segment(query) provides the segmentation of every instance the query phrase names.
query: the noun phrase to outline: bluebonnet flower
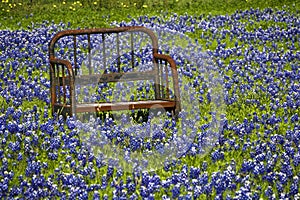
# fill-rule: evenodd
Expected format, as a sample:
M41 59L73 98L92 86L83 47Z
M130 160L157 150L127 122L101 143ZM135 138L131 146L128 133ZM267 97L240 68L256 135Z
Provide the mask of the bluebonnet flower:
M285 162L283 162L281 166L281 172L287 175L287 177L292 177L293 175L293 170L290 164L291 163Z
M71 118L67 118L66 123L68 128L71 130L75 128L75 121Z
M273 197L274 194L272 188L269 186L268 185L266 192L265 190L265 194L270 200L271 198L275 199L274 195Z
M162 180L162 187L165 188L169 188L172 183L171 179L165 179L167 180Z
M299 151L294 155L293 159L293 163L296 168L300 163L300 155Z
M135 191L136 190L136 186L135 183L131 182L133 183L128 183L126 187L127 187L128 192L131 193Z
M95 191L93 197L94 200L100 200L100 196L98 191Z
M179 183L175 185L174 186L171 191L172 191L172 198L174 199L178 197L179 197L180 193L180 184Z
M140 196L141 194L142 198L146 198L149 197L149 193L148 189L144 186L141 186L140 189Z
M208 174L206 171L205 173L201 174L198 179L199 183L199 184L204 185L208 184L209 179Z
M224 159L224 152L218 149L219 150L215 150L211 155L212 160L215 162L218 160L223 159Z
M196 167L191 166L190 171L189 177L192 179L197 179L200 173L200 169Z
M119 168L116 173L117 178L118 177L121 177L123 175L123 171L122 168Z
M136 19L132 18L130 22L122 22L119 26L132 25L145 25L156 29L160 32L166 31L170 33L194 31L196 26L203 31L199 36L211 49L213 38L217 43L215 49L208 50L208 55L214 57L219 68L227 72L233 72L232 76L225 77L226 81L224 85L226 104L232 104L239 101L242 93L250 91L257 93L270 94L270 103L266 103L262 99L249 99L245 103L257 106L259 112L252 117L247 118L248 122L238 123L228 122L227 128L241 137L249 137L244 134L252 134L255 128L257 138L265 141L265 145L253 143L244 140L226 139L224 144L228 143L231 148L217 150L211 154L215 160L219 160L221 151L234 150L247 150L251 147L251 160L244 160L239 173L247 173L252 172L263 176L263 180L274 181L276 173L279 192L281 187L290 194L283 193L277 198L287 198L297 195L296 182L292 184L287 184L296 173L294 169L299 163L299 153L297 147L299 143L299 129L297 125L300 117L294 112L300 103L298 91L299 87L295 82L298 76L296 62L300 55L296 50L296 30L297 16L289 14L286 10L258 9L251 9L243 11L237 11L231 15L199 17L171 15L170 19L162 17L151 17L143 16ZM25 100L31 101L35 97L48 104L49 100L49 80L42 75L34 76L35 70L47 72L48 68L47 61L47 43L54 33L69 26L63 24L57 25L46 22L38 28L30 27L31 31L14 31L2 30L0 48L3 53L0 56L0 79L0 92L8 105L13 105L6 109L1 108L4 114L0 119L0 130L2 144L7 145L8 149L17 151L15 155L0 150L0 157L3 161L2 168L7 171L11 157L21 160L27 160L27 166L24 174L31 178L33 174L40 174L45 165L33 162L38 155L34 150L41 146L43 150L49 148L49 156L55 158L61 148L66 150L67 154L63 159L75 173L93 176L93 167L88 163L95 161L95 167L102 168L106 162L100 158L90 159L86 152L81 151L81 142L76 138L78 134L76 128L71 119L67 119L66 128L63 121L57 124L48 120L48 107L43 111L34 106L31 111L31 116L25 114L24 110L16 108ZM208 184L208 175L190 167L189 171L184 171L161 182L161 187L170 188L171 182L182 183L186 190L190 187L186 182L192 179L191 184L194 188L194 198L205 192L211 192L210 188L215 184L220 192L225 189L218 185L220 179L224 182L224 186L235 191L237 187L231 180L235 179L237 184L246 182L243 178L234 175L234 170L226 170L219 174L214 183ZM51 198L86 198L85 184L78 179L72 179L80 188L63 186L65 191L60 192L57 186L47 186L51 192ZM180 67L179 76L189 78L191 86L201 88L196 95L205 95L208 101L210 95L205 93L206 88L201 79L196 75L192 65L185 68ZM20 183L22 193L27 198L47 197L46 192L41 188L32 187L23 179ZM264 192L250 191L248 186L242 186L240 190L236 192L236 198L257 199ZM249 31L244 27L256 21L271 21L276 23L266 29L259 28ZM184 48L173 48L166 47L167 51L174 57L179 66L183 66L184 60L180 54ZM158 177L150 176L148 183L149 187L147 198L154 198L152 193L160 182ZM149 149L156 146L132 138L132 149L138 149L145 146ZM61 50L59 54L68 53L61 51L72 44L70 39L60 42ZM15 194L21 192L15 187L7 188L9 184L5 183L3 187L8 193ZM134 181L126 184L127 192L138 188ZM146 96L151 86L147 84L139 87ZM113 140L119 135L106 129L105 133ZM173 131L176 125L172 120L165 128ZM114 126L114 120L110 119L105 121L105 126L109 127ZM172 169L172 163L166 163L164 170L168 171ZM25 75L18 76L17 70L22 70L26 66ZM279 123L292 123L293 127L285 128ZM277 21L287 24L288 29L278 26ZM40 179L34 177L34 186L40 185ZM278 163L281 163L280 172L274 172ZM125 192L120 191L114 198L120 198ZM232 47L222 41L228 37ZM110 90L106 94L98 98L109 98ZM278 156L277 151L283 147L282 156ZM107 172L107 182L114 175ZM101 90L106 91L107 85L100 85ZM276 43L287 40L281 44L285 47L280 51L281 46ZM131 194L130 199L138 199L136 194ZM157 131L155 137L161 138L162 134ZM282 68L288 62L291 69ZM263 112L268 114L261 117L259 107ZM276 134L279 130L283 130L285 134ZM190 51L194 51L199 47L191 47ZM231 59L231 56L241 56L237 59ZM201 170L206 171L209 166L204 166ZM228 65L223 60L230 58ZM279 100L284 90L284 99ZM200 96L199 101L203 103L204 99ZM119 137L117 142L121 142L123 138ZM8 139L12 135L16 140ZM230 23L230 30L225 28ZM14 58L11 62L6 57ZM132 98L139 98L131 93ZM83 62L81 57L77 62ZM284 113L277 114L282 109ZM38 44L33 48L32 43ZM260 50L259 45L265 46ZM246 23L239 22L246 19ZM268 109L277 113L270 113ZM184 194L177 197L184 198ZM37 134L37 129L42 130ZM141 60L145 63L149 60ZM198 146L192 146L197 150ZM247 48L242 47L245 43ZM202 127L203 131L208 128ZM8 172L6 176L11 177Z
M285 173L280 172L277 174L278 180L279 180L281 184L285 185L287 183L288 179Z
M108 166L107 171L107 178L108 178L112 177L114 170L115 169L111 166Z

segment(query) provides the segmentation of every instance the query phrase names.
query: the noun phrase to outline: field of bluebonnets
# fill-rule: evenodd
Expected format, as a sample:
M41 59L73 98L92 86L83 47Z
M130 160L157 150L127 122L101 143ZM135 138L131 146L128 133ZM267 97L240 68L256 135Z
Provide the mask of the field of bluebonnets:
M162 169L140 171L136 168L131 172L125 171L112 165L99 154L94 154L81 141L80 132L73 118L69 118L65 121L60 117L51 115L50 106L48 44L52 36L60 30L69 29L77 25L66 22L57 23L47 19L25 24L22 20L12 28L6 28L2 21L0 33L0 102L1 106L0 125L0 199L20 198L33 199L41 198L76 199L141 199L209 199L300 199L300 193L300 125L300 69L300 14L296 7L283 6L279 8L249 8L226 14L181 14L162 12L156 15L129 16L110 22L112 26L140 25L160 31L165 31L188 36L213 60L218 71L222 76L226 110L222 113L220 134L211 151L204 155L201 149L204 141L200 137L206 134L211 122L200 117L188 122L194 123L198 120L202 120L202 126L190 128L198 134L191 147L181 157L165 163ZM210 97L195 66L191 67L180 60L187 51L175 45L167 47L177 63L180 78L185 80L187 85L196 89L196 101L204 105L210 102ZM119 129L112 119L107 118L98 128L112 141L121 141L129 138L127 150L132 151L147 149L151 151L157 144L130 137ZM14 8L22 5L2 1L2 20L7 20ZM176 131L176 121L167 118L164 123L166 129ZM165 132L161 131L154 134L156 139L165 137ZM77 9L81 2L73 4L70 10ZM189 114L181 114L178 121L185 119ZM23 18L28 21L33 15L28 15ZM148 5L141 5L141 9L146 9ZM56 7L58 3L50 6Z

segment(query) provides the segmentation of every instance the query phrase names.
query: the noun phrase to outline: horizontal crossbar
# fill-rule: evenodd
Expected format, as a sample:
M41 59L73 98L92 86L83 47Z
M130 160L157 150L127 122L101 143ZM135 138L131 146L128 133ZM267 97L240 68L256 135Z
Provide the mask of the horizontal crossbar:
M102 74L96 74L88 75L76 76L75 79L75 84L85 85L90 84L102 83L109 82L121 82L128 81L149 80L155 80L155 76L156 74L154 70L150 71L144 72L131 72ZM53 81L54 84L57 85L63 86L63 84L68 85L70 84L69 77L70 76L67 76L63 78L59 76L59 81L56 77Z
M82 84L97 83L116 82L128 81L147 80L152 80L155 78L155 74L156 75L154 70L150 71L144 72L126 72L118 73L98 74L88 75L76 76L75 79L75 84Z
M76 104L76 111L77 113L86 112L95 112L108 111L129 110L140 109L161 108L175 108L175 101L171 100L149 100L145 101L141 101L123 102L118 102L114 103L110 102L100 103L88 103ZM69 105L57 105L56 103L56 107L60 107L61 106L61 108L66 107L70 107Z

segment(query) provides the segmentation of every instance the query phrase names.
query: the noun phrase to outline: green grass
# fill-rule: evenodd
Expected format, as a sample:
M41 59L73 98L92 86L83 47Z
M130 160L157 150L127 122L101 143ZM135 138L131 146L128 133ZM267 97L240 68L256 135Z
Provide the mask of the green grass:
M291 11L295 11L300 8L300 4L294 1L286 0L279 1L269 0L264 1L256 0L200 0L196 1L188 0L166 0L162 1L158 0L150 1L152 0L131 0L127 1L123 0L116 1L102 0L68 1L48 0L50 1L43 0L19 1L3 0L0 3L0 29L16 29L23 27L31 26L31 22L38 23L44 20L53 21L54 23L65 22L65 23L70 22L73 28L82 27L109 27L112 21L128 20L128 16L136 17L141 15L156 16L168 15L172 13L183 14L187 13L192 16L206 15L229 14L233 13L237 10L243 10L253 8L263 9L267 7L278 8L285 6L289 7Z
M71 22L72 28L99 27L109 27L111 22L116 21L129 20L128 16L137 17L141 15L156 16L162 16L166 17L172 13L193 15L197 16L204 15L230 14L238 10L243 10L251 8L258 8L263 9L267 7L277 8L281 8L285 5L288 6L291 12L297 12L296 10L300 8L300 3L285 0L281 1L276 1L268 0L264 1L258 0L217 0L213 1L209 0L202 0L195 2L191 0L175 1L166 0L162 1L156 0L152 1L148 0L140 1L136 0L124 1L126 0L114 1L105 0L97 1L93 1L87 0L74 3L73 1L65 1L65 5L60 1L50 0L34 1L22 1L22 6L16 1L0 2L0 29L15 29L26 28L33 23L40 23L45 20L52 21L55 23L65 22L63 23ZM245 152L238 150L225 151L224 160L214 162L210 159L209 154L203 156L199 155L194 157L188 156L181 159L182 164L200 167L204 161L208 163L209 173L225 170L227 165L235 158L237 170L240 169L244 159L250 159L250 148ZM241 122L255 111L259 114L268 113L273 113L269 110L261 111L254 105L245 105L245 100L250 97L254 99L258 99L269 107L270 99L266 96L249 92L233 104L227 107L227 118L229 122ZM47 160L47 152L36 146L36 150L40 152L39 160L48 162L49 168L48 174L54 174L53 170L60 166L59 161L66 159L61 156L55 161ZM46 103L42 103L37 98L30 102L23 102L22 109L29 109L36 105L43 109ZM264 126L249 136L252 143L263 137ZM227 131L223 134L228 138L246 141L246 138L240 138L233 132ZM266 28L269 24L260 22L246 28L250 31L260 26ZM174 169L169 172L161 170L156 172L163 178L170 177L171 173ZM258 185L262 184L263 190L267 187L267 183L255 178L251 178ZM284 133L288 129L287 124L282 123L279 128L278 132ZM107 172L106 168L101 168L96 172L98 177ZM18 163L20 175L24 172L24 167L26 163ZM231 42L227 37L224 41L229 47L234 45L235 39ZM8 107L3 97L0 97L0 107ZM62 172L69 173L72 171L67 167L63 167ZM91 180L85 180L91 183L99 183L99 178ZM214 49L217 44L214 39L209 48ZM105 192L109 194L113 191L109 186ZM194 34L189 35L193 37L201 32L198 31ZM166 193L162 191L156 197L161 196ZM231 76L233 72L228 70L227 75ZM281 109L276 114L285 112ZM124 173L123 180L128 174ZM290 70L290 65L285 67ZM202 40L204 46L206 41ZM46 73L42 75L48 76ZM209 32L204 33L209 35ZM205 196L200 196L205 199ZM239 189L240 185L236 187Z

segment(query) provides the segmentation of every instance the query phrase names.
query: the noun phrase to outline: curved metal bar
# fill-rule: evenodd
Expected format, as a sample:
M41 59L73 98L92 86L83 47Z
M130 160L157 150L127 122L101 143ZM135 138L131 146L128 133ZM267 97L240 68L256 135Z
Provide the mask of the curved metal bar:
M170 67L172 70L173 84L175 96L176 106L176 112L175 114L176 116L181 109L180 96L179 86L178 75L176 64L175 62L170 56L162 54L155 53L153 54L155 59L161 59L167 61L170 65Z
M69 113L72 115L76 113L75 96L75 94L74 89L75 91L74 84L75 76L74 71L71 64L68 60L64 60L60 59L50 58L49 62L50 62L51 69L51 79L52 81L55 77L54 72L53 74L54 70L53 65L55 64L59 64L65 66L66 66L67 69L69 74L69 78L70 94L71 97L70 102L71 107L72 105L71 112L73 113ZM52 97L56 97L55 90L55 85L54 87L51 83L51 95L52 113L54 110L55 100L56 99Z
M69 30L65 30L57 33L51 40L49 44L49 58L54 58L54 48L57 41L61 38L65 36L76 35L95 34L107 33L111 33L130 32L143 32L147 34L148 34L152 41L153 53L157 53L158 51L158 41L156 36L150 29L140 26L129 26L131 27L127 27L107 28L97 28L89 29Z

